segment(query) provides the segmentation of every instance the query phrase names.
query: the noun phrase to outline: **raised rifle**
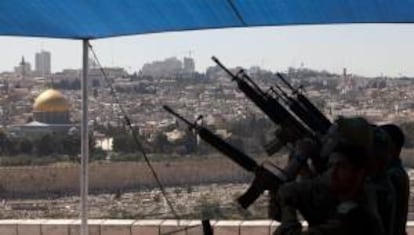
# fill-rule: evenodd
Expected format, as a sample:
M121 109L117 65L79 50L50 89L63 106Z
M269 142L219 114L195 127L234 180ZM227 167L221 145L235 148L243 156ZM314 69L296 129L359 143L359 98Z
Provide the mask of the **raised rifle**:
M272 86L271 90L276 96L276 97L284 102L284 103L294 115L309 127L316 134L320 134L318 135L325 133L326 130L323 130L320 125L320 120L317 119L313 113L305 108L298 100L291 96L286 93L278 84L274 84L274 85L277 89L276 91Z
M239 204L244 208L246 208L250 205L266 190L270 190L276 192L280 184L290 180L294 179L303 164L305 163L306 159L302 159L298 157L294 157L284 169L282 169L268 162L259 165L253 158L244 153L204 127L199 125L195 121L194 124L177 113L168 106L162 106L165 110L188 125L190 129L195 131L200 137L204 141L208 143L240 166L244 169L256 175L255 178L247 191L237 199Z
M332 124L330 120L303 94L301 87L297 88L295 88L279 73L277 73L277 75L282 82L291 90L292 95L294 95L296 99L292 98L290 99L292 100L299 105L304 108L305 112L309 114L306 118L309 120L312 120L312 124L309 125L315 132L321 134L325 134L329 128ZM305 117L306 116L299 116L301 117Z
M306 137L314 139L316 134L306 124L295 117L292 112L279 102L278 100L262 90L242 69L236 74L234 74L220 62L217 58L213 56L212 60L228 74L237 84L240 90L255 104L279 127L278 131L275 133L277 137L264 147L269 156L280 150L280 148L289 144L293 144L298 140Z

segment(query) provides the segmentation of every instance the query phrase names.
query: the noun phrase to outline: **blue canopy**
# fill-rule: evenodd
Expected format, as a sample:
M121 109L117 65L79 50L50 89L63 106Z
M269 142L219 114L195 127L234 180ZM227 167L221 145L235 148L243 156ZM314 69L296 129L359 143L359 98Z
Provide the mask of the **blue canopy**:
M0 35L30 36L83 39L90 39L126 35L171 31L231 27L263 26L282 25L310 24L355 23L409 23L414 22L414 0L0 0Z

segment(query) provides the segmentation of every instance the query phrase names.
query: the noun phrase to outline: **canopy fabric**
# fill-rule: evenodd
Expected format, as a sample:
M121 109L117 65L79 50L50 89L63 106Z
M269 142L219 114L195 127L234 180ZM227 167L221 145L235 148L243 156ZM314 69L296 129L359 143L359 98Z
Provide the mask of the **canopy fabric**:
M231 27L265 26L282 25L311 24L356 23L409 23L414 22L414 0L17 0L0 0L0 35L28 36L81 39L89 39L138 34L171 31Z

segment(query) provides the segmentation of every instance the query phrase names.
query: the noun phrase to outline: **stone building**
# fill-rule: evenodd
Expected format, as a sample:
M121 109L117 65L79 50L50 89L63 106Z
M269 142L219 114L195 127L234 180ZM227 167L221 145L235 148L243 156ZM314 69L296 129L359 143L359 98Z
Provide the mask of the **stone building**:
M72 130L78 126L70 122L70 104L63 94L57 90L53 89L48 89L40 94L35 100L33 107L33 121L20 125L13 125L8 128L9 132L17 136L31 137L48 134L65 134Z

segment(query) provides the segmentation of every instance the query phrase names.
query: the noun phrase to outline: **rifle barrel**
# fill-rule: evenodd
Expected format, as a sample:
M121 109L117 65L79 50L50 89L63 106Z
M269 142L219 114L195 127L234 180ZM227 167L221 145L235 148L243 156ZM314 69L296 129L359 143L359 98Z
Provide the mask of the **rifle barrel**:
M288 94L277 84L275 83L274 85L282 95L284 97L288 98L289 99L290 98Z
M235 162L240 166L246 170L253 173L258 169L259 165L253 158L249 156L230 144L225 141L216 135L206 128L202 127L198 127L197 132L202 139L211 145L225 155Z
M293 91L291 92L295 92L297 90L288 82L287 82L285 78L279 73L277 73L277 75L282 81L286 86L289 86L287 87Z
M202 139L235 162L246 170L253 173L257 170L259 166L257 162L252 158L235 147L228 143L212 132L206 128L193 123L192 123L177 113L168 106L164 105L163 107L165 110L178 118L195 130L200 137Z
M167 105L163 105L163 107L166 111L170 113L184 122L192 128L196 127L195 126L195 125L183 117L168 106Z
M211 59L220 67L228 74L234 79L238 78L218 60L219 59L214 56L212 56Z

